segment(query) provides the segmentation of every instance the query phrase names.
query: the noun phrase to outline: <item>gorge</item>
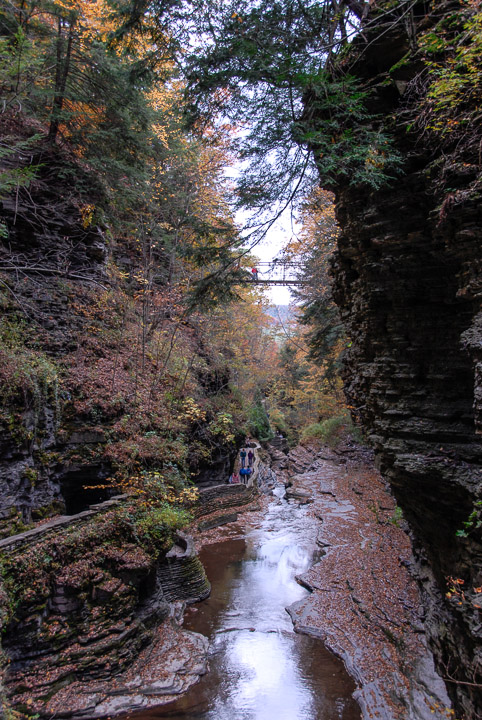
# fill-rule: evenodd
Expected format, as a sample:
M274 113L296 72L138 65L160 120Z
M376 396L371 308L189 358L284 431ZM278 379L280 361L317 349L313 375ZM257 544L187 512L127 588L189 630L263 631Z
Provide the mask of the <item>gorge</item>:
M162 696L170 687L184 693L206 670L206 640L179 627L185 607L209 595L209 584L191 539L239 532L266 511L266 498L253 488L227 483L246 438L255 436L271 455L263 455L260 489L287 485L287 498L312 520L305 528L328 556L297 579L311 594L289 609L296 630L321 623L324 592L385 638L380 651L392 670L392 709L386 699L388 671L380 670L380 684L340 630L324 627L318 637L343 660L355 683L361 712L408 720L431 716L475 720L482 710L482 519L481 100L482 10L477 0L336 2L224 3L222 23L212 8L211 30L201 2L134 3L123 9L71 0L52 9L42 1L1 7L0 26L1 143L0 150L0 486L4 707L6 717L83 716L69 692L88 686L91 718L125 711L124 694L104 708L92 689L109 683L138 688L146 657L157 658L143 686ZM251 113L260 146L296 157L286 137L307 154L290 168L292 189L311 157L323 190L332 193L336 223L321 210L309 245L291 243L286 252L305 254L307 279L299 301L310 309L317 367L307 359L310 347L301 327L269 319L261 290L245 279L257 257L236 226L224 172L234 153L226 103L240 101L236 123ZM389 537L398 573L406 573L407 592L395 623L373 621L376 614L348 572L349 559L340 560L340 588L329 566L336 544L379 550L370 561L376 589L391 588L375 567L384 551L378 531ZM328 533L336 494L338 504L360 502L356 515L375 528L372 540L350 536L350 521L327 539L314 528L319 520ZM202 37L213 29L217 42L194 60L183 50L185 83L174 68L183 28L195 19ZM243 146L240 156L258 163L258 186L240 183L239 197L246 203L267 203L280 178ZM373 449L378 474L344 485L353 449L363 456L360 438ZM404 663L419 651L419 674L414 680ZM323 71L302 65L321 51ZM378 498L385 480L395 500ZM327 589L317 574L322 566L331 580ZM276 103L267 86L283 93ZM348 414L364 434L358 439ZM301 34L311 26L315 41Z

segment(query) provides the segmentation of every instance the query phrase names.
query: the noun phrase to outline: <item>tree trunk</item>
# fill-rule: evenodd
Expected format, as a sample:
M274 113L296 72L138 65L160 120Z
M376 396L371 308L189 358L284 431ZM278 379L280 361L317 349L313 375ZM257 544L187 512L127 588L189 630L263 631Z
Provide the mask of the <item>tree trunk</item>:
M52 110L48 138L50 142L54 143L58 134L65 95L67 79L69 73L72 49L74 22L70 23L66 49L64 58L62 57L63 53L64 38L62 32L63 21L59 16L58 23L58 32L56 50L55 92L52 106Z

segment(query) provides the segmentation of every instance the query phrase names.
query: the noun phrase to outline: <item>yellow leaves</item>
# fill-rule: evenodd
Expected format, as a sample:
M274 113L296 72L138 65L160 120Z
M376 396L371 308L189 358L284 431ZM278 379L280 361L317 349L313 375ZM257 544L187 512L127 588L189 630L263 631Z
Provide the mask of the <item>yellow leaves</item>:
M78 0L77 4L82 14L82 18L85 25L84 34L85 39L91 40L97 37L106 42L109 35L116 29L112 13L104 0Z
M183 407L183 412L184 416L187 420L191 422L196 421L204 421L206 417L206 412L195 402L193 398L188 397L184 400Z
M214 420L210 423L209 428L212 434L219 436L227 443L233 442L235 438L233 431L234 424L232 414L225 412L218 412Z
M447 718L447 720L454 720L455 712L454 710L441 705L440 703L435 702L431 702L428 706L432 714L437 713L437 716Z
M199 490L195 486L190 488L186 488L182 490L178 497L179 502L182 504L190 505L196 502L199 498Z
M148 508L157 508L166 504L166 503L175 507L182 505L190 506L197 501L199 497L199 493L196 487L186 487L178 489L173 485L168 483L169 471L161 472L146 472L130 475L126 478L123 478L118 481L119 488L125 493L135 497L139 507Z
M81 208L80 212L82 221L82 225L85 229L89 227L92 223L95 209L95 206L91 204L87 204Z
M57 14L68 20L71 26L75 25L77 38L85 47L96 38L106 42L108 35L116 29L116 25L111 11L107 3L103 0L56 0L55 5L55 9ZM53 16L49 8L43 19L47 22L52 22ZM43 10L39 6L38 11L39 18L43 16Z
M133 273L133 277L136 281L136 282L142 286L148 286L150 281L149 280L149 279L144 276L144 275L141 270L140 272Z
M322 248L326 250L326 258L334 249L334 245L339 232L335 214L334 198L332 194L320 188L315 188L306 199L302 206L299 219L302 225L302 229L297 238L293 240L287 245L286 251L293 260L298 256L302 258L307 251L312 250L315 246L318 250Z
M365 166L367 167L371 166L376 168L381 169L385 166L386 160L386 153L383 151L381 151L374 147L371 147L366 157L365 162Z
M179 141L182 136L182 132L179 117L179 110L182 100L182 89L183 87L181 83L171 83L169 86L163 86L159 85L151 89L147 96L150 107L158 114L158 119L152 126L153 133L160 141L165 148L169 148L170 144L175 140Z
M421 36L421 47L427 55L426 64L429 71L430 82L425 103L424 125L430 130L443 136L462 131L468 133L471 124L478 122L479 116L478 106L482 81L482 14L478 4L464 24L463 29L454 41L451 34L447 34L443 27L438 29L437 33L431 32ZM432 52L444 56L443 62L433 62L429 59Z

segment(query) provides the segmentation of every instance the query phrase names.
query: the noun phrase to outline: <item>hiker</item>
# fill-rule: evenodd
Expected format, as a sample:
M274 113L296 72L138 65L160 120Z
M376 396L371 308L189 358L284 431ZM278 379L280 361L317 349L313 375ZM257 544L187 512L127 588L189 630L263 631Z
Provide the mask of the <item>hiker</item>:
M246 458L246 451L243 447L240 452L241 468L243 469L245 468Z
M239 477L237 473L233 473L231 477L232 478L231 481L233 484L236 484L240 482Z
M241 480L243 483L244 484L246 483L249 476L249 469L243 467L240 471L240 476Z
M258 280L258 271L255 267L251 269L252 277L255 282Z
M251 449L248 452L247 456L248 460L248 467L251 468L253 464L254 458L254 454Z

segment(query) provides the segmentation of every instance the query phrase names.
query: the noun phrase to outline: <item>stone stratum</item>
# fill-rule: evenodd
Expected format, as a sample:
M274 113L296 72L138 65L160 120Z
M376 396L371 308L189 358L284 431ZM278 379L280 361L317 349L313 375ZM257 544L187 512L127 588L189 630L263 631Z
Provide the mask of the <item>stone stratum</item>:
M481 517L482 469L482 274L481 134L479 117L481 84L480 45L480 4L447 0L442 2L376 3L367 19L365 33L358 37L342 67L363 82L375 114L367 122L385 132L404 160L395 180L377 190L340 181L333 187L341 233L333 265L334 295L352 342L344 361L345 392L376 453L377 465L389 482L411 528L431 645L458 712L468 718L480 717L482 705L481 593L482 577Z

